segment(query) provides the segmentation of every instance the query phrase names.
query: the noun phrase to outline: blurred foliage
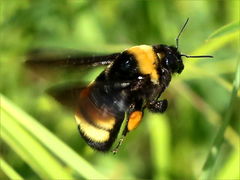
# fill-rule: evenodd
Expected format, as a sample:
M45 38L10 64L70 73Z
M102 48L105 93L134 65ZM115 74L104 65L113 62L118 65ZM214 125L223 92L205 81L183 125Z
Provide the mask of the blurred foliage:
M240 104L239 81L239 69L236 64L239 59L240 36L239 13L240 1L185 1L171 0L167 1L149 0L131 0L127 1L115 0L59 0L11 1L3 0L0 4L0 70L1 114L1 168L0 179L76 179L80 177L86 178L133 179L195 179L199 178L240 179L240 144L239 140L240 126L239 108ZM163 44L174 45L176 36L187 17L190 17L190 21L180 39L180 49L184 54L195 55L208 54L213 55L215 59L185 59L185 68L182 74L174 78L163 96L169 100L169 108L164 115L146 112L142 124L134 131L129 133L118 154L114 156L110 153L106 154L99 153L90 149L79 136L74 119L73 114L56 102L44 92L45 88L60 82L74 80L80 78L84 81L92 81L103 68L92 69L84 78L79 72L73 77L67 74L62 75L60 79L49 82L39 78L34 74L23 67L27 52L35 48L67 50L77 50L94 54L119 52L133 45L146 44ZM215 156L210 156L213 151Z

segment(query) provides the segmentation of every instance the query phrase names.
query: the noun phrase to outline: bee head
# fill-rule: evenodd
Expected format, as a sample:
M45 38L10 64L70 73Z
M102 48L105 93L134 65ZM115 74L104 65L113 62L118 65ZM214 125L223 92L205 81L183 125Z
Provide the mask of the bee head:
M184 65L182 60L182 56L183 56L187 58L213 58L213 56L206 55L194 56L193 56L182 54L178 51L179 43L179 38L184 29L187 24L189 20L189 18L188 18L181 29L176 39L176 47L172 46L162 45L157 45L153 46L153 48L158 57L160 61L159 65L161 66L159 68L163 67L170 71L172 73L176 73L180 74L184 68Z
M171 71L169 72L176 73L180 74L184 68L184 66L181 56L180 52L178 51L176 47L170 46L166 46L164 47L164 51L163 56L165 53L165 56L163 58L161 64L167 69Z
M162 45L157 45L153 47L160 60L160 66L167 69L168 70L172 73L176 73L180 74L184 68L184 65L181 56L182 56L180 52L178 51L176 47L172 46Z

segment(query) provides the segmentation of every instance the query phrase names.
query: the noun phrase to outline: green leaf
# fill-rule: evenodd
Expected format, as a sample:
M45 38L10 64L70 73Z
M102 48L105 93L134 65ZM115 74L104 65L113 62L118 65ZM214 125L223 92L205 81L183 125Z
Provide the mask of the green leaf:
M213 168L215 164L219 154L222 143L223 143L224 137L225 132L229 124L233 110L235 103L236 105L237 94L240 84L240 64L238 61L237 70L235 74L235 79L233 85L232 95L230 101L229 106L226 110L226 112L223 122L218 131L208 154L207 159L204 164L200 177L200 179L213 179Z
M154 167L154 171L155 171L153 178L157 180L158 179L162 179L166 180L169 179L170 163L170 151L171 153L170 147L170 143L171 139L169 121L166 116L157 114L158 113L146 113L146 119L150 119L148 122L148 127L149 127L151 147L152 155L152 159Z
M211 39L216 38L220 36L224 36L223 35L231 33L236 31L240 29L240 24L238 20L237 22L233 22L222 27L217 30L210 35L208 39Z
M240 165L239 161L240 157L240 143L238 140L238 146L231 154L229 158L222 169L219 172L217 176L217 179L240 179Z
M220 36L216 38L208 40L205 44L196 50L191 53L191 55L196 55L207 54L211 54L216 51L218 50L227 44L234 41L238 41L237 40L239 36L239 31L235 32L234 32L227 34L222 35L224 36ZM214 58L216 58L215 56Z
M1 131L1 135L4 141L25 161L30 165L34 171L36 171L39 176L44 179L54 179L58 178L73 179L70 173L63 166L47 149L42 146L39 141L38 141L21 126L17 121L16 117L21 118L21 114L16 112L14 115L9 113L9 108L15 108L6 102L8 101L2 96L1 99L1 103L2 107L1 112L2 124ZM47 164L49 166L46 166L46 162Z
M62 179L70 179L72 177L66 174L66 170L61 167L61 163L56 161L53 157L57 157L68 166L74 170L75 170L77 175L89 179L99 179L105 177L98 172L85 160L44 127L31 117L20 109L14 105L2 95L1 98L1 104L5 117L2 123L3 125L2 131L4 136L4 140L27 162L31 165L35 171L39 173L44 179L56 179L56 176ZM50 152L54 154L50 155Z
M231 92L232 88L233 88L232 84L228 82L228 81L224 79L216 73L215 73L207 68L200 67L196 64L192 63L194 64L187 64L188 67L185 69L188 69L187 73L184 73L182 76L183 79L201 78L210 78L214 80L220 84L223 88L230 92ZM238 90L238 96L240 96L240 90ZM232 64L234 64L233 62ZM226 67L225 69L227 69Z
M194 108L196 108L197 111L201 112L212 125L217 126L221 123L221 115L210 105L200 96L189 87L185 82L181 81L175 81L171 88L174 89L175 92L184 98L191 103ZM236 142L239 142L240 140L238 134L232 127L228 126L227 131L225 135L225 137L231 145L235 147L236 146Z
M24 178L19 175L4 159L0 158L1 165L1 169L9 178L10 179L19 180L23 180Z

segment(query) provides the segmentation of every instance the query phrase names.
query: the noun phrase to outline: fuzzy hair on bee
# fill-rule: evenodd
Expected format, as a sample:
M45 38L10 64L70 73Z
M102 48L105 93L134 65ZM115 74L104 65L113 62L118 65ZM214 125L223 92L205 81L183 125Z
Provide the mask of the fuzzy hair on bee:
M111 149L119 134L120 128L124 125L121 138L116 146L112 151L116 153L124 138L129 132L137 128L141 122L146 108L150 111L156 113L161 113L165 112L168 106L168 101L165 99L161 99L161 95L169 85L173 75L182 73L184 66L182 57L191 58L212 58L212 56L205 55L201 56L191 56L180 53L178 49L179 38L189 19L187 19L176 39L176 47L161 44L155 45L140 45L131 47L121 52L108 55L83 57L77 56L69 56L58 58L51 58L42 56L41 58L29 58L25 64L32 66L46 65L47 66L62 66L66 67L71 66L79 67L88 65L93 66L108 65L97 77L97 78L85 87L78 88L80 85L64 88L59 91L49 93L60 102L66 103L71 101L74 104L75 116L79 132L88 145L97 151L106 152ZM125 118L126 123L123 123Z

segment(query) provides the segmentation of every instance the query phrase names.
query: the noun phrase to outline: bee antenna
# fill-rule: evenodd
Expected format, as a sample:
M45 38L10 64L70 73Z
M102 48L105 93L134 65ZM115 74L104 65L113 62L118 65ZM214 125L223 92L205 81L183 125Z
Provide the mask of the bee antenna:
M183 56L187 58L213 58L213 56L209 55L204 55L194 56L182 54L180 55Z
M179 33L176 39L176 47L178 50L179 44L179 38L186 26L189 20L189 19L188 17L184 24Z

